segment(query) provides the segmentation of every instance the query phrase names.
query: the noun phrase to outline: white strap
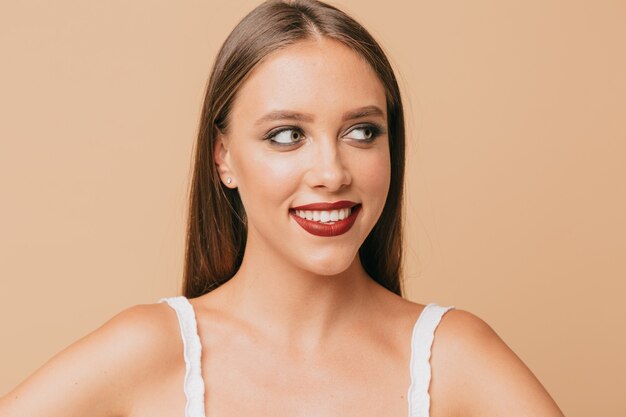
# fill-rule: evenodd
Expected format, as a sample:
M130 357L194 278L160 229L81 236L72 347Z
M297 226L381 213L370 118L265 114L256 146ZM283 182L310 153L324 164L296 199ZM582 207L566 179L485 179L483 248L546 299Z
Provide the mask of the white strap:
M184 391L187 400L185 410L185 417L205 417L204 402L204 398L205 388L201 373L201 345L197 330L197 324L193 307L185 296L161 298L158 303L165 302L176 311L183 341L183 351L186 368L184 383Z
M428 392L431 376L430 358L435 329L438 325L444 313L456 307L452 306L444 307L431 303L425 306L415 324L413 330L411 344L410 372L411 376L411 383L408 391L409 417L429 417L430 400L430 396Z

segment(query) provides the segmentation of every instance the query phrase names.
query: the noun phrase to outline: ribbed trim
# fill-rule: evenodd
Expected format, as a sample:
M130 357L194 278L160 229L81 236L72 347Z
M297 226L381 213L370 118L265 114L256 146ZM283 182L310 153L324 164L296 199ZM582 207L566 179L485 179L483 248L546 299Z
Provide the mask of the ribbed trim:
M440 321L444 313L451 309L455 309L455 306L442 307L434 303L430 303L424 307L414 326L411 341L411 350L410 367L411 383L407 393L409 410L409 417L429 417L430 400L430 396L428 392L431 378L431 370L430 363L431 349L434 337L434 332Z
M409 412L409 417L429 417L430 405L430 396L428 392L431 378L430 359L434 333L443 315L448 311L455 308L455 306L442 307L434 303L430 303L424 307L413 328L411 343L410 372L411 382L407 393ZM176 311L183 342L183 351L186 368L184 384L184 390L186 398L185 417L205 417L204 400L205 388L201 373L201 353L202 349L197 329L197 324L193 308L188 299L184 296L161 298L158 303L165 302Z
M204 400L205 388L201 373L201 351L202 349L197 329L197 324L193 307L187 298L183 296L163 298L158 303L165 302L176 311L183 341L183 351L186 368L184 383L184 390L186 398L185 417L205 417Z

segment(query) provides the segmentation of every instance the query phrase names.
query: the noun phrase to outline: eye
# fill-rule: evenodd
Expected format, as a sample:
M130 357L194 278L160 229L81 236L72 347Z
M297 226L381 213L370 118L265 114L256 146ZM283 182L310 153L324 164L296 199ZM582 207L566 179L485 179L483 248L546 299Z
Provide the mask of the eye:
M366 125L360 125L355 127L349 131L347 137L356 141L369 142L373 141L377 137L382 133L383 129L375 125L368 124Z
M300 142L304 137L302 131L298 128L287 127L289 128L280 128L270 132L264 138L271 141L273 145L274 144L281 146L285 146L294 145Z

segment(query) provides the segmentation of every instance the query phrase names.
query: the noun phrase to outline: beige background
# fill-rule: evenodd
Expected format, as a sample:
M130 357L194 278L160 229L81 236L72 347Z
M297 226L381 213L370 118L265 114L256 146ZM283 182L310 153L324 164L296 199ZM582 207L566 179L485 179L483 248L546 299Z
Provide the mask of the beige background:
M407 281L411 300L458 306L485 319L537 375L567 416L626 416L626 317L622 303L626 290L626 186L626 1L491 0L434 2L368 1L332 1L364 23L388 51L404 91L409 129ZM257 1L42 1L4 2L0 7L0 332L0 393L6 392L58 351L95 328L122 309L176 294L181 280L185 208L192 149L204 87L215 52L230 30Z

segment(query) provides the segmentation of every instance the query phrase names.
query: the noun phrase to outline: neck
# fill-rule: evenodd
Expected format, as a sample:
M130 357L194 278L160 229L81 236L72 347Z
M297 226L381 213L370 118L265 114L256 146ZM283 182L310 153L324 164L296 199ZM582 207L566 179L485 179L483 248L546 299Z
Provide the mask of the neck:
M371 307L371 296L375 283L367 274L361 264L358 254L346 270L336 275L320 275L300 268L286 261L282 255L269 250L255 250L253 245L248 244L239 270L231 279L220 288L227 308L237 317L246 321L262 331L274 340L286 342L306 350L311 350L322 345L336 333L363 315L364 310Z

